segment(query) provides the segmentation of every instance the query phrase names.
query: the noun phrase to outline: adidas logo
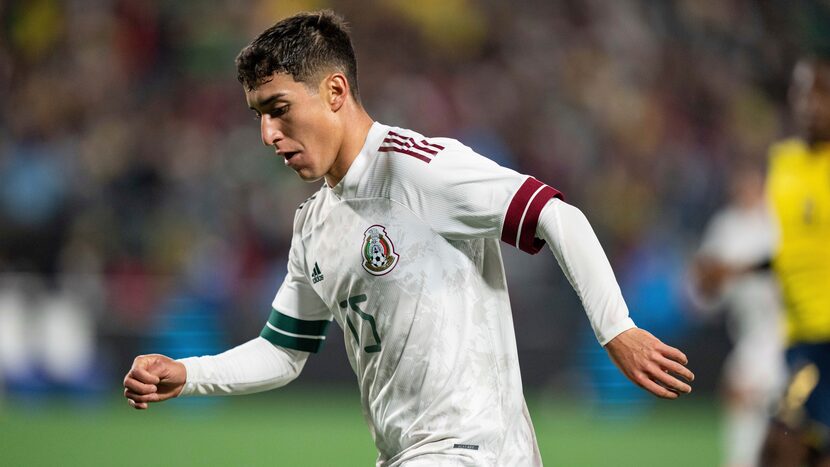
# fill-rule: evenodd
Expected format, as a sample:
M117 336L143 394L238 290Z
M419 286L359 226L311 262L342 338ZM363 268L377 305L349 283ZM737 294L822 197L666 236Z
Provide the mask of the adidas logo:
M324 279L324 275L321 272L319 267L317 263L315 261L314 269L313 267L311 278L312 276L312 282L316 284Z

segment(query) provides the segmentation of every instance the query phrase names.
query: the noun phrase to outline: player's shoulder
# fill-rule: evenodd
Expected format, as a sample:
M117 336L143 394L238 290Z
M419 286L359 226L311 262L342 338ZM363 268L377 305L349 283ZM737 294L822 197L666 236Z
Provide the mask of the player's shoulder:
M294 234L298 234L304 231L304 226L312 221L319 215L321 202L326 195L329 189L324 183L319 190L306 199L306 200L299 204L295 212L294 223Z
M376 149L378 153L385 153L389 155L402 156L392 158L392 160L409 163L419 162L427 165L439 160L449 154L470 150L458 141L447 137L429 137L413 130L392 126L386 126L382 140Z
M789 138L778 141L770 146L769 155L769 161L771 165L775 165L788 164L807 156L809 151L809 147L804 140L797 138Z
M735 232L740 232L742 236L747 234L749 225L756 225L752 220L757 215L746 208L733 205L729 205L717 211L712 217L707 225L707 235L711 235L719 237L734 235Z
M390 172L394 178L425 181L434 180L448 174L448 169L461 165L466 165L478 162L474 157L478 155L469 147L454 138L427 136L413 130L391 126L387 126L383 137L376 150L381 159L390 167Z

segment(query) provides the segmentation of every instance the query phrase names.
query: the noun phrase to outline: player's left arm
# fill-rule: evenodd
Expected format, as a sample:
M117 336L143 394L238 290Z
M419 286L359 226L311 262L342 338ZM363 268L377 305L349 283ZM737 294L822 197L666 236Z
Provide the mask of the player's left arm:
M628 315L628 310L610 264L591 226L581 211L559 199L555 198L549 201L540 213L536 236L547 242L568 279L581 299L598 341L603 345L612 360L631 381L659 397L671 399L677 398L679 394L691 392L690 382L694 379L693 373L685 366L688 362L687 357L679 350L665 344L648 332L637 328Z
M449 239L483 238L499 238L506 243L530 254L537 254L547 241L582 301L597 337L626 376L640 386L661 397L676 398L678 393L691 391L690 385L678 378L692 379L693 375L685 366L686 358L680 351L664 344L647 332L636 328L631 319L610 265L590 225L579 210L561 201L559 191L534 178L500 166L453 140L432 139L443 148L428 164L413 158L396 158L396 163L407 164L405 182L392 196L415 211L439 234Z

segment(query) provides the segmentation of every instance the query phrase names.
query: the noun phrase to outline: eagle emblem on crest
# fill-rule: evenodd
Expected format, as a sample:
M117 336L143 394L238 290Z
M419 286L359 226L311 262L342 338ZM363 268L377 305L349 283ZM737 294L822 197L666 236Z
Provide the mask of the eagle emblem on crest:
M399 259L399 255L395 252L393 243L387 234L384 226L380 225L374 225L365 230L362 248L363 268L371 274L377 276L384 275L391 271L396 265Z

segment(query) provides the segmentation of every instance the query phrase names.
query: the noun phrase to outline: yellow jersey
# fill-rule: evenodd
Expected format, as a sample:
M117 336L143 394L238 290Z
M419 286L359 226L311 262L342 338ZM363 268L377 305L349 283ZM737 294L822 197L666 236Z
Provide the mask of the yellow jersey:
M810 148L803 140L789 139L772 146L767 181L767 188L774 214L780 230L780 241L773 260L773 265L782 287L786 310L786 332L789 343L809 343L830 341L830 144Z

